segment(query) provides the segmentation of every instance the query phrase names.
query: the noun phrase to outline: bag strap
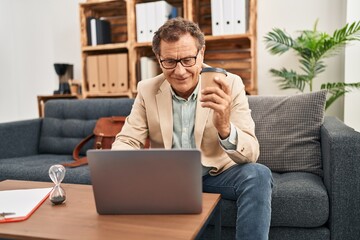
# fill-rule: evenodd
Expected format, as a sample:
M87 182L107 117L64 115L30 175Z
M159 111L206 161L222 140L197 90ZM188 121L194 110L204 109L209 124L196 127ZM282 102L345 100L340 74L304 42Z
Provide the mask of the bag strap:
M70 168L77 167L82 165L86 165L88 163L87 158L88 157L84 157L80 158L79 155L80 152L82 148L91 138L95 136L94 134L90 134L85 138L78 144L77 145L74 150L72 156L75 161L70 163L63 163L62 165L66 167L72 167Z

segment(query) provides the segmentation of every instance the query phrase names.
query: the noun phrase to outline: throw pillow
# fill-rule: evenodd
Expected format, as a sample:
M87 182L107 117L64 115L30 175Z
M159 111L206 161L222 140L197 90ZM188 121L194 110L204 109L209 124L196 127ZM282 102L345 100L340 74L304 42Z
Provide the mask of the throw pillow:
M273 172L286 172L299 171L310 172L322 176L322 167L320 141L320 128L323 122L324 110L327 90L317 92L293 95L291 96L249 96L249 104L255 124L255 132L260 144L260 155L258 162L268 166Z

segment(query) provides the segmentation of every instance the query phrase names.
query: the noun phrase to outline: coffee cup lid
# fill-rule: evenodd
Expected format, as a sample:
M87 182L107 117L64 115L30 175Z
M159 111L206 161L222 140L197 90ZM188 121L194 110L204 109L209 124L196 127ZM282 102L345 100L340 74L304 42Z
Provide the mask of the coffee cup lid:
M217 68L207 67L208 68L203 68L200 74L204 72L216 72L225 74L227 77L227 73L226 70L225 70L221 68Z

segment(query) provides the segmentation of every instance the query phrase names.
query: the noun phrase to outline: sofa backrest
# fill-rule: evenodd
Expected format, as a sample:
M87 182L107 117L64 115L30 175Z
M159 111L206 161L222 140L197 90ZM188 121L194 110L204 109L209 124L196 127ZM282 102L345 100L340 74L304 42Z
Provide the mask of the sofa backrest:
M287 96L248 96L249 104L255 124L256 135L260 144L260 156L258 161L269 167L274 172L303 171L322 175L321 151L320 146L320 128L323 122L324 108L326 97L326 90L312 93ZM72 154L73 149L82 139L91 134L98 118L110 116L126 116L130 114L134 99L124 98L111 99L107 98L104 99L64 100L50 100L45 103L45 116L43 120L39 148L39 152L53 154ZM89 142L80 153L85 154L86 150L93 146L93 142Z
M255 129L256 135L260 144L260 155L258 162L267 166L273 171L278 172L303 171L322 175L322 167L320 137L320 128L323 122L324 109L327 91L323 91L287 96L248 96L249 104L255 124Z
M45 114L43 120L40 137L39 150L40 153L56 154L62 154L71 155L74 148L82 139L91 134L95 126L96 120L101 117L118 116L125 116L129 115L131 110L134 99L124 98L98 98L94 99L72 100L71 99L57 100L50 100L45 103ZM93 146L93 141L91 141L82 149L81 154L85 154L86 150Z

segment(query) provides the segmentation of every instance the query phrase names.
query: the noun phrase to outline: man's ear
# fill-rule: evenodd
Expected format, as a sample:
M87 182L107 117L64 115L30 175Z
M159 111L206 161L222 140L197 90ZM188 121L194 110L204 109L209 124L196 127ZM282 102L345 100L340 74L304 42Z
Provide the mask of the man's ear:
M200 49L199 54L200 54L202 58L202 62L204 62L205 50L205 45Z
M160 58L160 55L156 55L156 57L157 61L161 68Z
M202 55L203 57L204 55L206 46L204 45L200 51Z

